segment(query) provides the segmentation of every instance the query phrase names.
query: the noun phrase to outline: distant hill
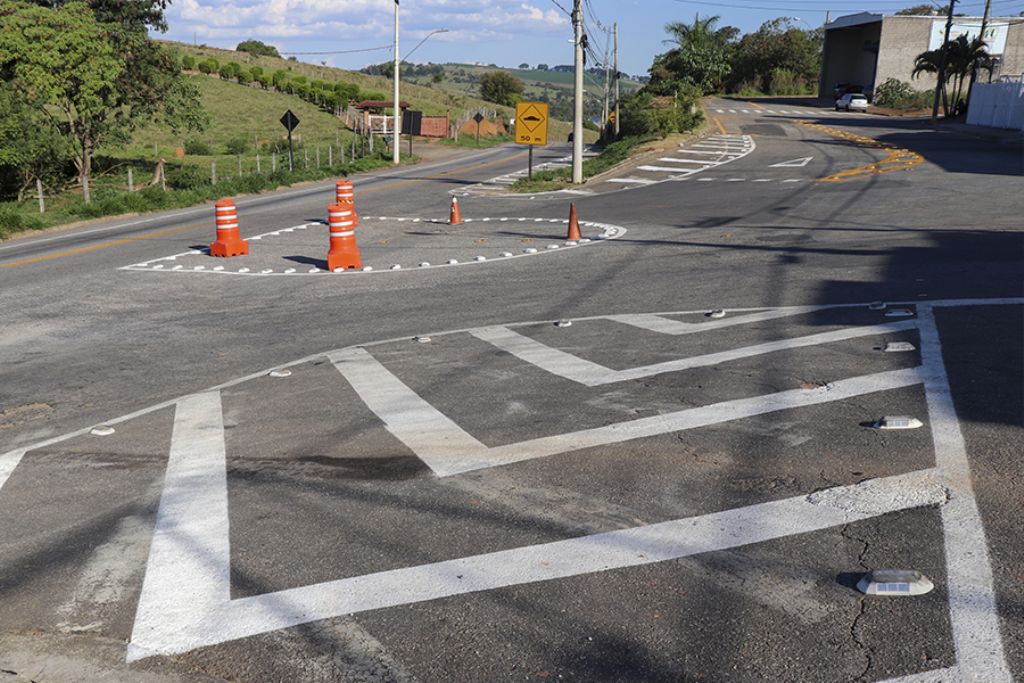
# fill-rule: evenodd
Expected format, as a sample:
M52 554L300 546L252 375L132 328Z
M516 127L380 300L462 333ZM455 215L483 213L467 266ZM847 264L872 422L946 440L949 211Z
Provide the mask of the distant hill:
M550 102L552 109L552 118L570 120L572 115L574 78L571 68L564 65L543 70L537 69L515 69L490 66L455 63L439 64L444 70L443 80L433 84L433 75L415 76L403 76L404 80L420 84L432 84L443 89L469 96L479 96L479 78L484 73L497 70L505 71L524 81L524 98ZM601 73L587 72L584 79L584 87L586 94L586 113L588 118L600 115L603 103L605 81L603 70ZM620 93L624 95L641 88L643 83L623 77L619 83Z

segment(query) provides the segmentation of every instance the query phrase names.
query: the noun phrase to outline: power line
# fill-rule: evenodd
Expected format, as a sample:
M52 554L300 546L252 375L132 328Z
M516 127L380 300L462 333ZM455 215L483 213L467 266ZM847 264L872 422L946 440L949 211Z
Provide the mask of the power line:
M390 45L378 47L348 50L332 51L306 52L281 52L282 55L324 55L345 54L385 50L392 50L394 46Z

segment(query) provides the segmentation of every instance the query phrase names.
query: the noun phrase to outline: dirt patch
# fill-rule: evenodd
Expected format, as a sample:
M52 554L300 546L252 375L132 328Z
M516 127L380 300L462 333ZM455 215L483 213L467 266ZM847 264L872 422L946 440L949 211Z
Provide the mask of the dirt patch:
M0 410L0 429L8 429L35 420L44 418L48 416L54 411L53 407L45 403L29 403Z
M915 109L905 110L882 107L871 105L868 110L868 113L884 116L897 117L911 117L930 116L932 110L928 109Z

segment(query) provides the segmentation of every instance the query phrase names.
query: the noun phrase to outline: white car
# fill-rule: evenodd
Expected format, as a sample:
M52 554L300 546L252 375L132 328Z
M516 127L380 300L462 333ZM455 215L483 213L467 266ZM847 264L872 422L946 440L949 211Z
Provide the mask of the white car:
M868 108L868 102L867 98L864 94L854 93L846 93L835 102L835 111L843 110L850 111L861 111L866 112Z

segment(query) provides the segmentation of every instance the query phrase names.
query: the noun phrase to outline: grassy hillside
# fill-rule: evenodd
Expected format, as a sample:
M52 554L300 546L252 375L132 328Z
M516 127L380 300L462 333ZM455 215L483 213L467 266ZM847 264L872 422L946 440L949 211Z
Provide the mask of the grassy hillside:
M266 148L276 142L286 144L287 132L278 120L289 108L301 121L294 134L295 142L310 145L337 143L339 139L348 140L348 134L337 118L313 105L291 95L244 86L212 76L198 74L189 78L199 86L202 96L202 105L209 117L209 124L203 132L174 134L167 128L151 124L137 131L129 148L116 150L118 156L133 158L154 158L154 145L159 156L171 159L176 147L184 147L187 139L199 140L209 146L213 154L228 154L226 147L231 140L242 139L248 143L248 154L253 154L257 145ZM115 150L101 150L101 153L112 154Z

